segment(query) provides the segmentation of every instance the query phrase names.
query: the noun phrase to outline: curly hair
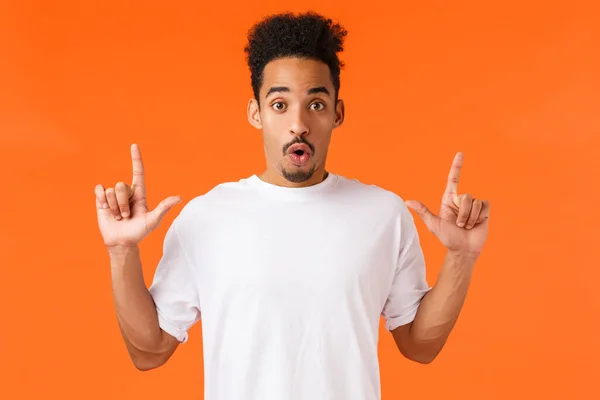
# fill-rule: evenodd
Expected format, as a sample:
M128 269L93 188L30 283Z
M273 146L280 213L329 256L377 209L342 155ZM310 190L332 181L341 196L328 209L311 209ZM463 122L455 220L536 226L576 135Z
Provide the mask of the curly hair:
M244 49L251 74L251 83L255 99L259 101L259 92L262 84L264 68L269 62L279 58L294 57L317 60L328 65L335 91L335 99L337 100L340 87L340 72L344 65L336 53L343 51L343 44L347 31L339 24L312 11L295 15L291 13L276 14L265 18L253 26L248 33L248 43Z

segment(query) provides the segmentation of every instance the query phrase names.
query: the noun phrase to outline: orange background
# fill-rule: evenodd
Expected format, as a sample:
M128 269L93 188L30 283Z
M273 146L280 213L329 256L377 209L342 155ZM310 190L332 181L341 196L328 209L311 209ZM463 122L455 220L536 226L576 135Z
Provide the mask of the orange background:
M600 12L577 0L558 3L517 1L492 5L482 2L335 2L309 1L290 8L285 2L189 2L160 7L144 2L11 1L0 5L0 210L1 283L0 298L0 398L129 399L203 398L201 324L192 327L191 338L161 369L142 373L133 368L119 333L113 309L108 260L97 228L93 188L98 182L108 186L131 179L130 143L139 143L144 157L151 208L168 195L181 195L186 202L223 181L238 180L264 168L261 135L247 123L245 111L251 89L243 51L246 30L262 16L276 11L313 9L339 20L349 31L344 52L341 95L347 106L346 124L334 133L328 166L331 171L384 187L437 209L454 153L462 150L466 157L459 190L492 201L489 240L477 265L464 311L445 349L433 364L423 366L404 360L383 328L380 345L383 399L580 399L599 398L600 346L598 278L600 142ZM179 204L141 245L146 281L152 278L166 230L181 208ZM429 282L435 283L445 250L417 219L428 264Z

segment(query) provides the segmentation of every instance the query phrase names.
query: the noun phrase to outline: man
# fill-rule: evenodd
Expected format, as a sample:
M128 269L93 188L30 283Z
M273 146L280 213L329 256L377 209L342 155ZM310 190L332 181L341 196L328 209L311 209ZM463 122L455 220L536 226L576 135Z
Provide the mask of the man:
M260 22L250 31L247 51L254 97L248 104L248 121L262 132L267 166L261 174L222 184L188 202L169 228L164 241L163 254L149 290L144 283L137 244L157 226L166 212L180 201L179 197L168 197L153 210L148 210L142 160L138 145L132 145L133 179L131 187L120 181L114 188L96 187L98 224L110 257L115 306L123 338L135 366L144 371L162 366L188 337L188 329L202 318L205 374L205 400L313 400L338 399L373 400L381 398L377 353L378 329L381 315L403 356L420 363L430 363L441 350L456 321L465 298L473 266L482 249L488 230L489 203L456 192L463 154L457 153L451 168L439 215L435 215L421 203L403 200L392 192L329 172L325 165L332 131L343 123L345 110L339 95L341 64L336 54L341 51L346 30L315 13L275 15ZM448 250L437 284L429 288L425 278L425 264L410 206Z

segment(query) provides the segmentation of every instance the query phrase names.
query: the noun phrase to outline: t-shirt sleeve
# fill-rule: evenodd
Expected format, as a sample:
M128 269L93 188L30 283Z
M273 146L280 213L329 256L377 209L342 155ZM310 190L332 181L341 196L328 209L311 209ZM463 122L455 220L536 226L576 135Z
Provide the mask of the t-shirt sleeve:
M200 318L200 299L197 287L197 282L194 275L193 268L181 243L177 226L178 222L176 218L166 233L163 245L163 253L158 265L149 291L155 303L160 327L166 332L178 339L182 344L188 340L188 331Z
M401 244L391 289L383 309L382 314L386 322L386 329L389 331L413 321L423 296L431 289L426 280L426 269L424 257L414 219L409 209L402 200L400 215L400 240Z

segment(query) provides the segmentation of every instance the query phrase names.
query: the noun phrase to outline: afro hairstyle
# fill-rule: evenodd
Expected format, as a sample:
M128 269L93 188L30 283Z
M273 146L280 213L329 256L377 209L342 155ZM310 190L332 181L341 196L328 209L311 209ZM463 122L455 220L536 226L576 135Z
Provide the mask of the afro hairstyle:
M339 24L314 12L310 11L301 14L285 13L272 15L265 18L253 26L248 33L248 43L244 49L251 76L251 84L255 99L259 102L259 92L262 85L264 68L271 61L282 58L295 57L320 61L328 65L335 92L335 98L337 102L340 86L340 72L344 65L340 60L337 53L343 51L343 44L347 31Z

